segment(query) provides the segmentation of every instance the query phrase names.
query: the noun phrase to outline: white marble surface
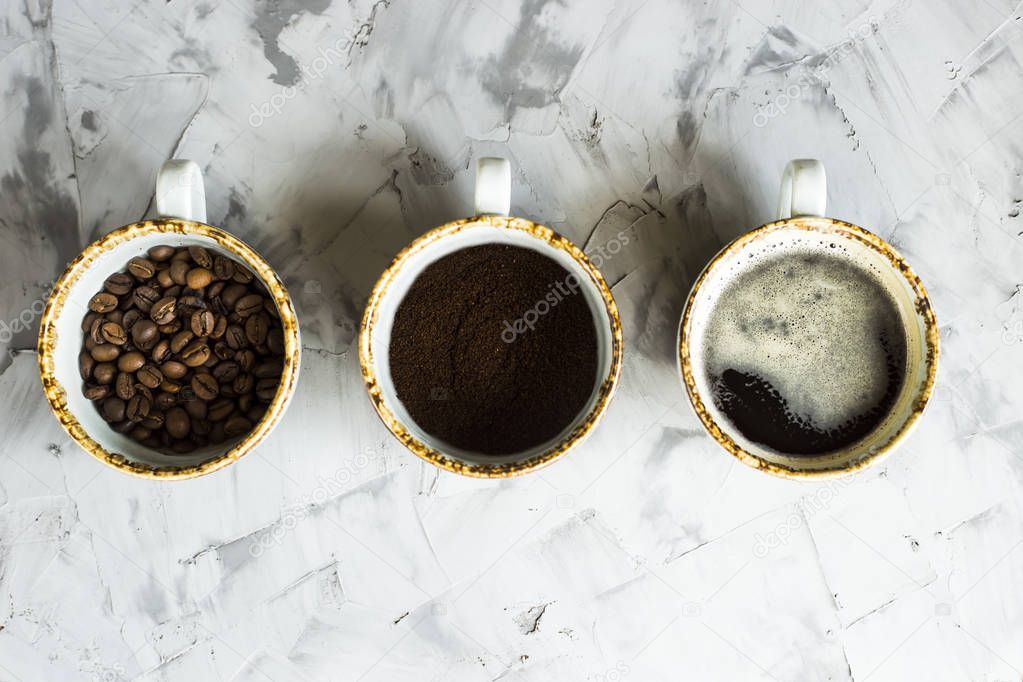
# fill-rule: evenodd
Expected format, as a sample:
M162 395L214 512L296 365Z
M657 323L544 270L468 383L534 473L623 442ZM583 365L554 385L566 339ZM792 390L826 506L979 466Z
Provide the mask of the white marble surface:
M1020 680L1023 668L1023 8L1014 0L347 0L8 0L0 5L0 307L0 396L0 680L753 680ZM635 238L603 266L624 315L628 357L620 389L603 425L583 447L540 474L505 482L481 482L439 473L401 450L378 421L362 389L353 338L368 288L392 255L416 234L469 212L473 159L502 154L514 160L513 210L558 229L592 251L626 229ZM757 474L728 457L702 432L674 375L675 324L692 277L722 242L770 219L783 163L801 155L822 158L830 171L830 213L878 232L905 253L929 286L940 320L944 353L935 399L914 437L883 467L831 485L797 484ZM156 169L169 156L196 159L206 172L211 219L258 247L285 278L299 307L306 348L298 397L268 444L228 470L194 481L160 485L124 477L82 454L58 427L41 395L34 356L35 318L51 280L90 239L150 213Z

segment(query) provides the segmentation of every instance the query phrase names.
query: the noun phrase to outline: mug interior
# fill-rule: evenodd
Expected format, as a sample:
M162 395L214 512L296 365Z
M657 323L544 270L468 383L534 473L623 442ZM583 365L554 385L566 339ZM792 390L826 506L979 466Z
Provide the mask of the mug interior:
M741 237L719 253L695 283L680 327L679 354L680 368L691 400L705 426L724 447L747 463L780 475L804 474L817 475L844 473L865 466L892 449L897 442L906 436L922 410L930 393L936 371L937 345L936 323L921 283L902 258L880 238L856 226L825 218L797 218L770 224ZM827 249L830 244L838 243L856 266L871 270L896 306L906 339L906 360L903 384L886 416L865 436L842 449L818 455L791 455L773 449L744 436L714 402L712 382L706 370L706 352L704 334L715 303L729 285L749 267L751 253L774 248L787 249L805 247Z
M581 253L552 245L552 240L569 243L548 229L525 221L490 216L441 227L421 238L400 255L378 284L367 310L367 320L363 322L364 363L368 355L369 372L364 368L377 407L389 428L414 452L446 468L471 475L509 475L526 462L548 459L553 452L563 450L585 435L606 406L621 366L621 332L616 310L603 280L588 263L584 266ZM598 343L597 368L590 397L575 419L553 438L527 450L506 455L481 454L456 447L426 432L416 423L398 397L391 376L389 361L390 340L396 312L410 286L429 265L454 252L482 244L505 244L529 249L541 253L557 262L580 282L579 293L583 295L593 318ZM505 221L536 229L516 229L502 226ZM453 468L445 460L455 462Z
M298 328L294 321L294 312L281 284L270 268L249 249L228 234L205 225L176 220L166 220L131 225L111 233L86 249L56 284L44 316L40 339L40 363L46 391L58 418L86 450L115 467L136 475L192 476L208 472L237 458L250 449L277 422L293 390L298 368ZM114 430L101 416L95 405L83 395L78 363L84 337L81 324L92 296L102 290L104 281L111 274L122 271L133 256L144 256L149 248L163 244L174 246L201 246L213 253L224 255L242 263L262 282L277 305L285 338L285 365L278 391L262 420L247 434L185 454L166 454L148 447ZM223 240L239 244L250 252L247 256L223 245ZM281 300L287 304L287 310L281 310ZM274 281L268 282L267 272Z

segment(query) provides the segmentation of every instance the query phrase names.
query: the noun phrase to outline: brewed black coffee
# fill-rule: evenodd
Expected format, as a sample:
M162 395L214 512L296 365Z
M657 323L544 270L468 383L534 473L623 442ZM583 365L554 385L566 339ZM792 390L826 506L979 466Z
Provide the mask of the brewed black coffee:
M887 417L904 383L907 341L897 302L874 271L854 260L840 244L817 246L789 246L753 256L720 294L705 326L705 370L716 406L746 438L781 453L793 455L819 455L842 449L869 435Z

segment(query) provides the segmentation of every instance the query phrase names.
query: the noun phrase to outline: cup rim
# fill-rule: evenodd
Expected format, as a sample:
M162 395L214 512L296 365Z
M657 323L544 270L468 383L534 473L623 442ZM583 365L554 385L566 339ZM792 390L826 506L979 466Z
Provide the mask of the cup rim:
M425 461L449 472L476 478L506 478L523 474L545 467L563 456L591 432L606 412L621 375L623 360L623 336L620 315L609 286L581 249L565 237L547 227L522 218L494 215L483 215L450 222L428 231L399 252L379 278L371 293L360 325L359 340L359 360L367 392L378 415L388 429L408 450ZM381 303L395 277L410 258L441 239L476 225L523 232L571 256L584 270L599 291L609 318L611 327L611 367L597 391L597 400L583 422L558 443L540 454L521 461L491 464L466 462L449 457L415 437L385 404L382 390L375 370L371 337L377 320Z
M291 300L281 280L268 263L248 245L228 232L204 223L176 218L161 218L133 223L114 230L90 244L70 263L54 285L41 319L37 350L42 385L49 404L64 430L88 453L111 468L139 478L155 480L181 480L201 476L227 467L255 448L279 422L296 387L301 354L297 316ZM66 390L57 379L55 355L58 338L56 323L62 313L71 289L100 255L144 235L166 233L202 236L210 239L245 263L264 284L277 307L284 337L285 353L280 386L263 417L245 437L219 456L198 464L187 466L151 466L129 459L121 454L108 451L92 438L70 410L66 396Z
M781 478L799 480L816 480L840 477L860 471L881 461L892 453L909 434L922 415L932 393L936 379L939 351L939 332L935 313L921 280L903 257L886 241L865 229L847 222L827 217L804 216L783 219L763 225L740 236L722 248L704 268L690 290L680 322L677 340L679 369L688 397L704 428L728 452L746 465ZM884 444L848 465L817 469L800 469L770 461L743 448L716 422L698 393L690 355L690 329L694 304L701 286L719 263L766 234L784 229L797 229L818 232L823 228L829 229L861 243L883 257L892 268L902 276L914 293L914 309L924 323L927 350L925 359L926 376L913 401L910 413L896 431Z

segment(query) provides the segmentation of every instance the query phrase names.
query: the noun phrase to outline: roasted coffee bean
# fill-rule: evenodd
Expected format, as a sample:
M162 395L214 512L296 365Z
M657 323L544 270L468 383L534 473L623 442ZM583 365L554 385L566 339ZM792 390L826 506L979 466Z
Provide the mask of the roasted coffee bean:
M208 306L204 299L199 295L195 293L190 289L186 289L182 293L178 300L179 308L185 313L189 315L198 310L206 310Z
M232 358L237 362L242 371L249 371L254 367L256 360L255 354L252 350L246 349L237 351Z
M276 394L279 383L279 379L273 378L268 378L266 379L261 379L256 385L256 396L261 400L268 402L272 400Z
M253 406L255 400L254 395L250 393L238 396L236 403L238 412L245 412Z
M233 350L237 350L246 346L248 342L243 328L238 325L230 325L226 328L224 338L228 346Z
M211 351L202 366L208 369L212 369L220 360Z
M121 325L114 322L107 322L102 325L101 331L102 335L106 342L116 345L123 345L127 342L128 338L124 329Z
M225 287L220 297L223 303L228 310L233 310L236 302L248 293L248 288L240 284L235 283Z
M130 400L136 393L134 377L130 374L125 372L120 372L117 376L115 383L115 389L117 396L123 400Z
M197 367L203 364L210 356L210 351L209 347L204 339L196 339L191 342L181 351L180 356L183 363L190 367Z
M124 420L113 424L112 428L116 431L120 433L125 434L129 433L134 427L134 423L128 420Z
M157 324L151 320L138 320L131 328L131 335L133 340L137 345L145 343L157 337L158 333Z
M123 321L124 315L124 311L118 309L109 313L104 316L107 321L116 323L124 326Z
M163 292L163 296L168 297L179 298L185 290L184 287L177 285L172 285Z
M78 359L80 375L83 381L87 381L92 377L93 371L97 363L94 357L88 352L81 352Z
M147 440L152 434L152 430L141 425L138 425L129 432L129 436L135 440L141 442Z
M160 389L166 392L176 395L182 391L182 385L176 381L167 379L165 379L160 385Z
M154 389L160 386L163 381L163 377L162 373L158 368L151 364L146 364L137 371L136 375L139 382L150 389Z
M248 432L252 428L252 424L246 417L240 416L234 416L227 420L224 426L225 430L225 434L229 437L233 437L241 435Z
M124 313L120 322L123 327L130 332L138 321L142 319L141 313L138 309L132 308Z
M106 292L102 292L93 296L88 305L89 309L98 313L106 313L112 311L117 307L118 303L117 297L110 293Z
M88 334L91 327L95 320L101 316L97 313L93 312L88 312L84 317L81 326L81 331L86 334Z
M106 322L105 316L99 317L94 320L88 332L88 337L96 344L101 344L106 342L102 334L102 327Z
M122 422L125 418L125 409L126 405L124 400L116 397L107 397L102 404L102 412L105 419L110 422Z
M86 350L91 352L98 344L89 335L85 335L83 345Z
M103 362L96 365L92 374L96 383L104 385L112 384L114 382L117 372L116 366L112 363L108 362Z
M234 412L235 408L234 402L229 399L220 399L213 402L209 405L209 419L213 421L222 421Z
M134 285L132 278L127 273L114 273L107 278L104 283L104 289L108 292L117 296L121 296L129 293Z
M224 341L219 341L214 344L213 351L214 355L219 359L223 360L231 358L235 353Z
M247 284L251 282L254 277L248 269L241 265L236 263L235 267L235 271L232 277L233 281L243 284Z
M167 296L160 299L153 304L150 311L150 316L153 322L159 325L165 325L171 323L175 318L175 312L178 304L178 300L172 297Z
M193 425L195 424L194 420L199 419L206 420L208 413L208 402L200 399L194 399L184 403L184 408L193 419Z
M193 340L194 336L190 330L182 330L173 337L170 342L170 346L173 353L179 353Z
M204 247L198 246L190 246L188 249L188 253L193 261L194 262L201 267L209 269L213 266L213 259L211 255Z
M170 348L170 343L168 339L163 339L156 344L152 350L151 355L151 359L158 364L162 364L170 359L172 355Z
M83 391L83 395L88 399L92 401L104 400L103 399L110 395L110 387L107 385L88 385Z
M143 285L135 289L132 293L132 299L135 305L143 312L148 314L153 306L160 298L160 293L155 289L151 287Z
M166 410L178 404L178 399L175 394L164 391L160 391L154 398L155 405L162 410Z
M152 402L151 398L142 393L138 393L127 402L125 411L125 415L131 422L141 422L148 414L152 406Z
M255 405L246 411L246 415L254 424L259 422L265 414L267 409L266 405Z
M226 317L229 313L229 309L220 296L210 298L210 309L214 311L217 315Z
M172 278L170 268L167 268L159 271L156 278L157 282L162 289L168 289L174 285L174 282Z
M203 266L198 268L194 268L187 273L186 282L189 288L197 290L203 289L213 281L213 273L208 269Z
M165 427L167 431L173 438L178 439L185 438L188 434L190 430L190 418L186 411L182 408L177 406L167 410L166 415Z
M261 310L262 310L262 297L257 294L249 294L236 301L234 308L234 312L240 316L245 318Z
M185 364L176 360L169 360L160 365L161 371L165 377L173 380L177 380L185 377L189 370Z
M269 328L269 321L267 316L262 312L252 315L246 320L245 327L245 335L250 344L254 346L261 346L266 340Z
M255 387L255 380L251 374L240 374L232 381L232 391L239 395L251 392Z
M181 260L173 260L169 269L171 279L175 284L183 286L187 283L187 272L191 269L187 261Z
M211 334L216 323L216 318L214 314L208 310L192 312L190 323L191 330L196 337L206 337Z
M136 383L135 386L136 393L138 393L147 396L152 402L153 396L152 390L148 387L141 383Z
M174 247L167 245L158 245L149 249L147 253L151 260L157 262L169 261L175 252Z
M218 339L223 337L226 331L227 325L227 317L221 314L217 314L215 317L216 320L213 329L210 334L210 338L214 339Z
M187 247L179 247L172 258L172 262L175 261L183 260L187 262L191 260L191 257L188 251Z
M118 358L117 365L122 372L134 373L144 365L146 361L145 357L140 351L133 351L124 354Z
M150 412L143 420L141 424L144 427L152 430L163 429L165 417L163 411L157 411L151 408Z
M213 305L213 301L218 298L220 294L227 285L227 282L221 281L216 281L205 289L205 295L210 302L211 308Z
M221 383L231 383L239 374L240 368L237 362L229 360L224 360L217 363L212 372L213 376Z
M215 399L219 395L220 387L218 383L210 373L202 372L194 375L191 380L191 386L194 393L199 399L207 401Z
M127 269L130 274L140 281L144 281L153 277L156 272L155 264L151 261L145 258L139 257L135 257L128 262Z
M104 343L96 346L91 351L92 357L98 362L110 362L118 358L121 353L121 349L117 345Z
M228 258L218 254L214 259L213 268L213 272L217 280L228 280L234 275L235 269L234 263Z
M172 335L182 330L183 326L179 317L175 319L175 320L168 324L158 326L158 330L161 334L168 335Z

